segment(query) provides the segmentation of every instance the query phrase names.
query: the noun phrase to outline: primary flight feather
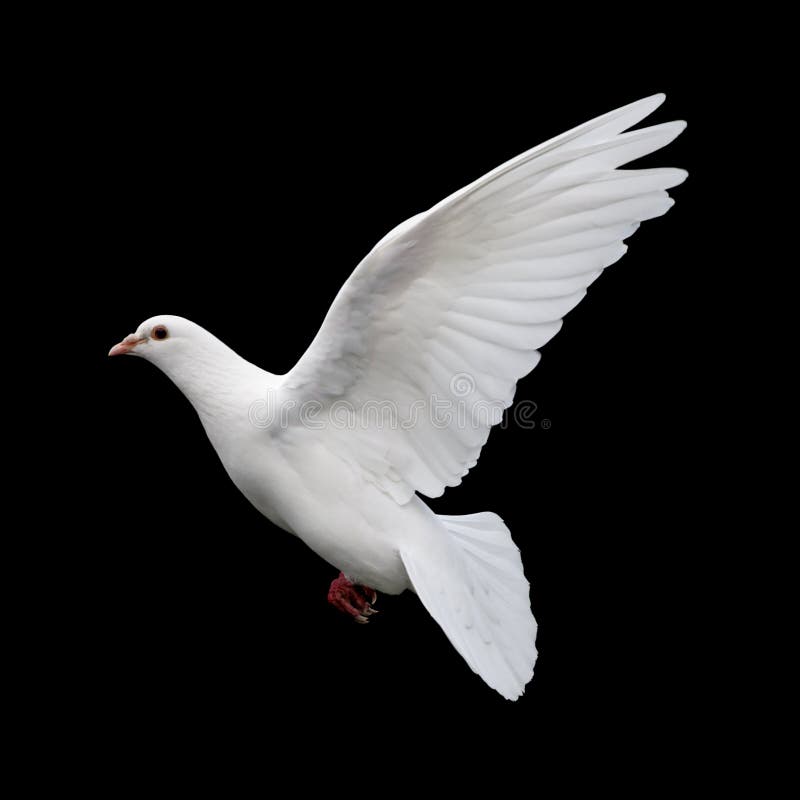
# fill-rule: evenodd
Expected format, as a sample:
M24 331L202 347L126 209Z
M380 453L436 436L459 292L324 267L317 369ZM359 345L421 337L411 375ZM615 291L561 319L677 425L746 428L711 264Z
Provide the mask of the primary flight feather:
M517 699L534 673L536 627L519 552L502 520L491 512L452 517L434 514L416 493L436 498L474 467L491 429L513 400L516 382L537 365L540 347L559 331L564 315L582 300L590 283L626 252L625 241L642 221L664 214L673 204L666 190L684 181L687 172L675 168L624 170L619 167L668 144L686 127L681 121L628 131L662 103L664 95L655 95L611 112L525 152L389 232L359 264L340 291L309 348L291 371L279 377L248 363L211 334L186 319L168 315L148 319L109 353L143 356L161 368L191 400L229 476L250 501L276 525L296 535L341 572L330 588L328 600L363 624L374 612L375 590L391 593L413 590L473 670L506 698Z

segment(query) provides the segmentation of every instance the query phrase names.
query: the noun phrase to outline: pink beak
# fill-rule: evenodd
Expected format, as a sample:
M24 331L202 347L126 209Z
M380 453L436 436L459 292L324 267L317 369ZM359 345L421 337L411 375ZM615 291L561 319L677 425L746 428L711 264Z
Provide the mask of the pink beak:
M145 338L139 338L134 334L129 334L119 343L112 347L107 356L116 356L130 353L140 342L145 341Z

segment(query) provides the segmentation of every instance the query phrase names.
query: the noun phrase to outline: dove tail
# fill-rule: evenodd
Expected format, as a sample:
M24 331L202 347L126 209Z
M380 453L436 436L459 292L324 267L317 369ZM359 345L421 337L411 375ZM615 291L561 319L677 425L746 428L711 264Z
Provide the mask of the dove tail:
M435 562L405 552L401 553L409 577L422 602L472 669L505 698L515 700L523 693L525 685L531 680L537 653L535 645L537 626L530 607L529 586L524 574L520 554L501 518L495 514L488 512L462 516L436 516L448 533L448 556Z

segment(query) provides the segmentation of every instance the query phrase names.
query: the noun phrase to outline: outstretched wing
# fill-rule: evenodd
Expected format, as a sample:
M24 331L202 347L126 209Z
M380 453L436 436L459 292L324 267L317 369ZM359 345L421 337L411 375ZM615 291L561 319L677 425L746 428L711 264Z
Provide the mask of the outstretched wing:
M525 152L388 233L361 262L339 292L311 346L283 380L282 391L298 400L314 400L324 409L336 408L338 424L330 428L338 452L401 504L407 502L416 490L432 498L458 483L475 463L491 429L514 399L515 383L539 362L538 349L559 331L564 315L582 300L590 283L626 252L625 241L642 221L664 214L673 203L665 190L684 181L686 172L676 169L622 170L618 167L667 145L686 127L679 121L623 133L663 103L664 95L655 95L611 112Z

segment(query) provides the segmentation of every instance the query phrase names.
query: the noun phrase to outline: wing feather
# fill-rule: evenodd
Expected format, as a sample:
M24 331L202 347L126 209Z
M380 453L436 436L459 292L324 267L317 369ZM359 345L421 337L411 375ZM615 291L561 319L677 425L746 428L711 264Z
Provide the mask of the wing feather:
M516 382L538 364L540 348L559 331L564 316L582 300L590 283L627 251L626 241L643 221L662 215L674 204L666 191L685 180L685 171L671 168L634 170L618 168L667 145L685 128L684 122L671 122L626 132L663 103L664 95L655 95L606 114L529 150L395 228L376 245L344 284L311 346L284 379L280 390L296 401L314 400L326 410L344 402L352 413L350 430L331 429L318 437L401 504L418 491L432 497L457 484L476 462L490 430L513 400ZM388 425L364 418L364 407L387 403L395 414Z

